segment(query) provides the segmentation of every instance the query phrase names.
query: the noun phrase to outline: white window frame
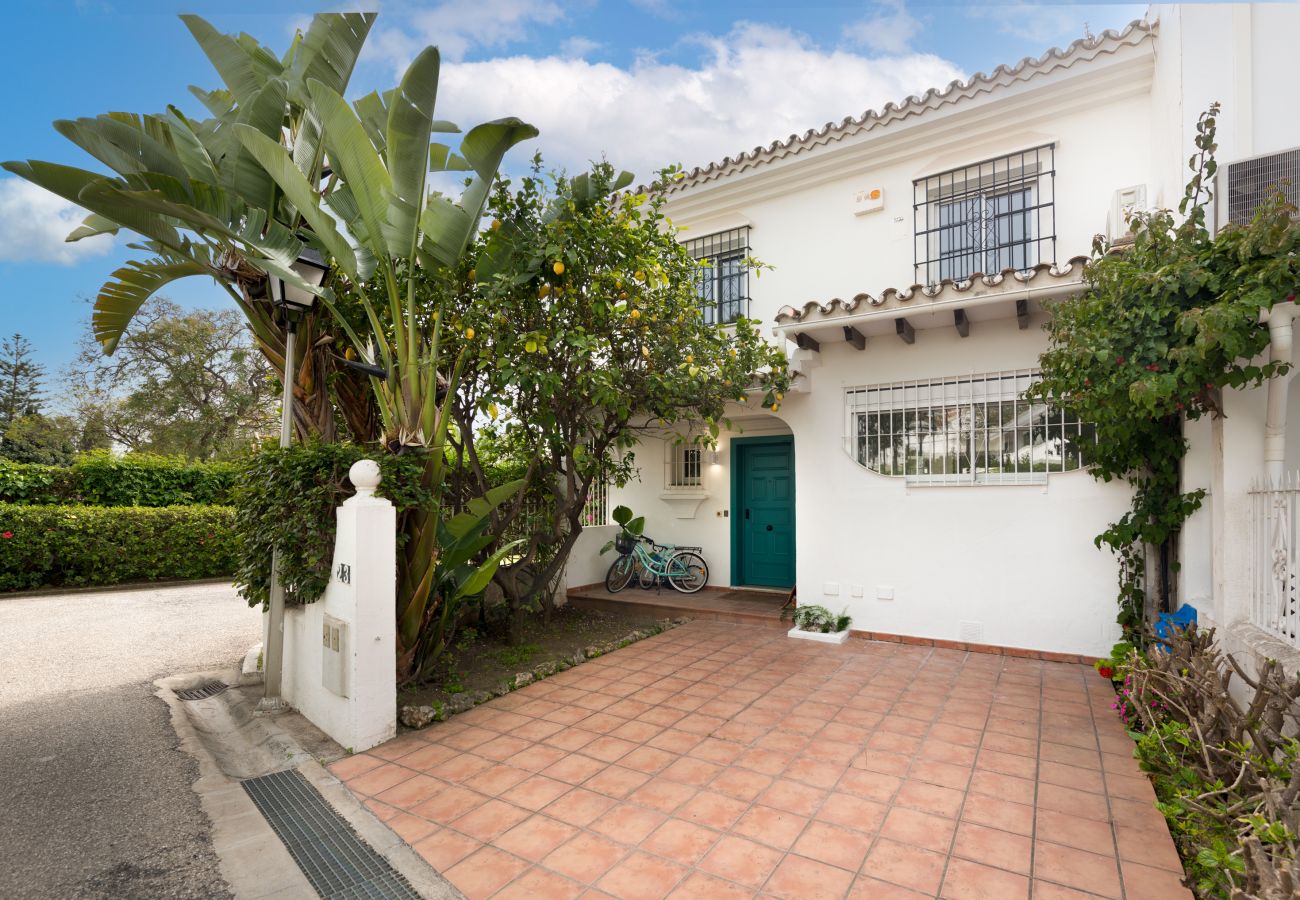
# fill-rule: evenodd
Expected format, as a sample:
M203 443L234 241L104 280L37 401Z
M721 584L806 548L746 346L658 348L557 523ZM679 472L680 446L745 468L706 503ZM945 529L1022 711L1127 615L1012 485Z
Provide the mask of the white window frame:
M1024 392L1042 376L1038 369L1022 369L845 387L844 450L861 467L888 477L899 477L916 486L1043 485L1050 474L1083 469L1079 443L1095 439L1095 428L1041 401L1024 399Z
M700 443L680 442L669 442L665 449L665 492L698 492L703 490L704 456L705 448Z

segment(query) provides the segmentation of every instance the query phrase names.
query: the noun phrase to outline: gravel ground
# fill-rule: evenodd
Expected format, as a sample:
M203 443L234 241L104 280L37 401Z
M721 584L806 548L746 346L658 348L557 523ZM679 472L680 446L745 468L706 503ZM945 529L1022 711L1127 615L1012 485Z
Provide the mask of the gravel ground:
M124 591L66 594L0 600L0 809L0 898L216 898L229 896L209 842L208 823L190 786L197 776L196 764L178 748L166 706L153 695L152 679L166 675L237 665L248 647L260 639L260 615L246 606L229 585L213 584Z

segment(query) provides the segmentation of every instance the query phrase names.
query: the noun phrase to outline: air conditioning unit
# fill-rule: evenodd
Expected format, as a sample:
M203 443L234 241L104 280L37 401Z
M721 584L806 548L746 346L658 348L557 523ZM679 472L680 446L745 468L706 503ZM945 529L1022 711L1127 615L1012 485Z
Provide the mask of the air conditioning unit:
M1129 217L1135 212L1148 211L1147 192L1147 185L1135 185L1117 190L1113 194L1111 206L1107 219L1107 236L1113 241L1120 240L1129 234Z
M1246 224L1251 220L1257 208L1272 191L1282 190L1288 202L1295 205L1300 197L1300 147L1280 152L1237 161L1221 167L1216 175L1215 191L1216 223L1220 228L1227 224Z

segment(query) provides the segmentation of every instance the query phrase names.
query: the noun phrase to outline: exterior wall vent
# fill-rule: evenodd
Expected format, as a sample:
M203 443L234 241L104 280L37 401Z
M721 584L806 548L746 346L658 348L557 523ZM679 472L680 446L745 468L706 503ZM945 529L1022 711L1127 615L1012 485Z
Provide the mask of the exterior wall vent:
M1147 199L1147 186L1143 184L1119 189L1114 192L1107 222L1107 235L1113 241L1121 240L1129 234L1129 217L1136 212L1144 212L1149 209Z
M1238 161L1224 166L1216 176L1216 220L1219 227L1229 224L1245 225L1249 222L1257 208L1270 192L1279 189L1283 190L1289 203L1295 205L1300 197L1300 147L1281 152Z

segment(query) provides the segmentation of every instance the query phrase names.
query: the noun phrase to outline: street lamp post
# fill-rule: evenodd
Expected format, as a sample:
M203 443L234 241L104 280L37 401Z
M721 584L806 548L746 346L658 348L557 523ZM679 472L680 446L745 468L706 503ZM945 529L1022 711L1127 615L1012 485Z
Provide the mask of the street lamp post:
M280 448L288 448L291 441L296 326L299 319L313 308L316 295L273 275L268 281L268 291L271 302L280 313L285 326L285 343ZM280 555L278 549L273 549L267 642L264 651L264 695L258 706L260 711L274 711L288 708L282 697L284 601L284 588L280 578ZM292 267L293 271L308 284L318 288L323 283L329 269L320 254L305 246L301 254Z

